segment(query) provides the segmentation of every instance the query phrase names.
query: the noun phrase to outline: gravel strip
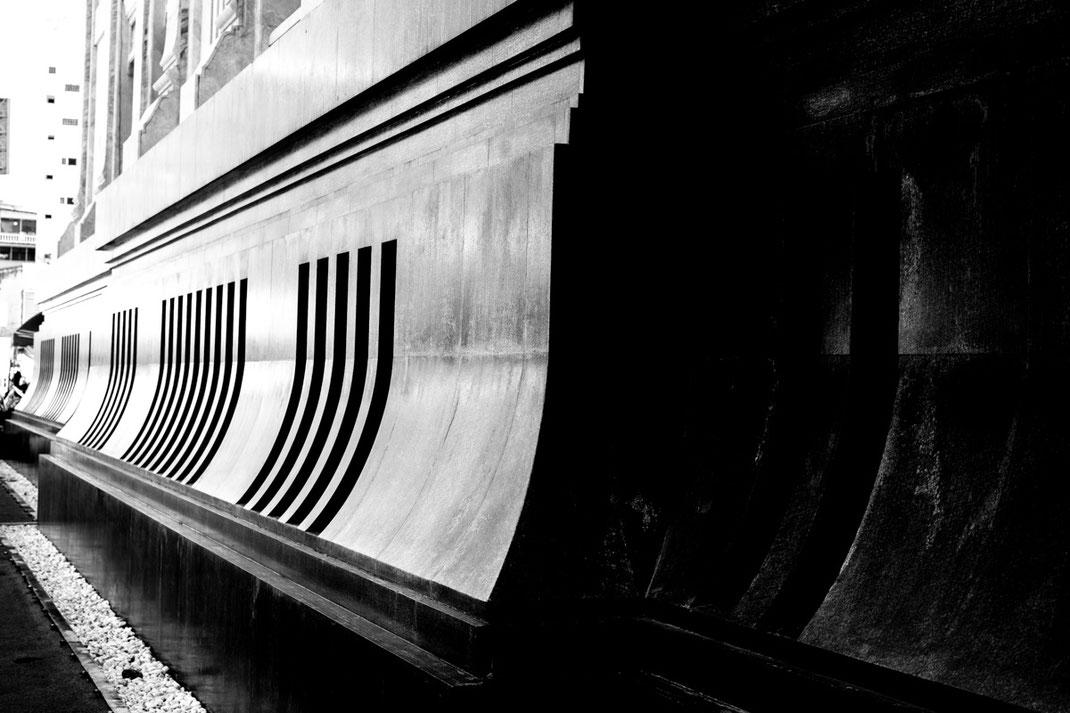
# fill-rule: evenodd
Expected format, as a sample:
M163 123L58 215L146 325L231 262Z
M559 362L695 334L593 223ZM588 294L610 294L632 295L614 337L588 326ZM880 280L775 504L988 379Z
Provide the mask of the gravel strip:
M33 516L36 518L38 498L37 487L4 461L0 459L0 481L24 507L28 508Z
M105 676L115 687L131 713L206 713L201 704L167 674L167 667L155 660L149 649L84 579L46 537L33 525L0 525L0 535L20 556L93 659L103 668ZM0 459L0 482L17 494L17 488L27 493L16 495L36 506L37 488Z

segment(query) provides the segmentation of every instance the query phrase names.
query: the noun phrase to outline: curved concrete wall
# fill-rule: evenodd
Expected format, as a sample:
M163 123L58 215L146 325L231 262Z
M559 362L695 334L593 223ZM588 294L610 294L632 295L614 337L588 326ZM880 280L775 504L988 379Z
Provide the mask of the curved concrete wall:
M282 145L207 183L181 174L187 189L115 182L101 212L130 194L155 196L101 218L110 272L91 266L104 288L85 302L51 306L42 339L54 342L91 326L93 349L85 391L59 436L273 521L301 543L318 537L406 575L512 613L532 603L623 600L643 617L678 616L697 629L726 620L781 646L786 639L1041 710L1066 709L1063 580L1067 553L1065 408L1070 387L1061 367L1070 348L1065 156L1065 69L1039 61L1067 47L1050 36L1051 7L1023 22L1011 2L959 12L935 35L913 32L922 22L911 7L835 16L806 1L759 11L739 37L667 56L699 67L717 52L719 89L731 108L713 119L697 106L637 110L636 85L649 55L633 51L644 17L584 26L580 46L570 10L513 15L497 39L459 57L444 51L360 101L346 102ZM146 155L147 166L193 141L178 131ZM664 98L691 96L696 85L665 71ZM53 353L38 403L52 403L61 366ZM718 127L716 161L700 153L711 120ZM678 680L652 654L641 673ZM692 176L730 178L714 193ZM897 674L893 694L911 688ZM860 51L865 67L844 63Z
M100 298L56 312L98 321L85 394L58 436L313 534L416 577L484 601L489 597L511 541L532 469L546 380L549 331L549 273L556 145L567 141L570 110L581 88L579 63L573 59L523 80L519 87L455 109L449 124L433 123L370 153L328 163L307 180L255 189L263 196L201 230L138 258L119 258ZM53 338L51 313L41 333L42 344Z

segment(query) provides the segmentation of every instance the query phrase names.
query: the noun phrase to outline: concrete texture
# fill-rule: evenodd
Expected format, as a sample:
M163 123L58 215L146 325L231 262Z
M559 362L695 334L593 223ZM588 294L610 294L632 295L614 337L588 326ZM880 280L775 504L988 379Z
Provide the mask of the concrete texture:
M1056 3L766 2L726 12L716 25L690 23L673 13L618 13L593 3L470 5L460 19L392 3L326 2L183 122L101 195L95 241L109 256L60 275L42 340L92 328L95 344L112 345L110 315L138 308L137 359L94 350L83 398L58 436L42 491L48 522L75 560L97 569L151 626L162 647L197 661L196 642L233 635L237 653L267 631L236 632L227 606L247 609L270 569L320 590L333 575L293 564L334 557L404 592L485 622L494 634L488 657L456 658L470 630L415 624L377 593L356 597L391 635L479 676L482 695L517 694L538 702L633 700L778 711L798 700L825 710L1065 710L1067 704L1064 576L1068 536L1063 362L1070 351L1068 260L1066 10ZM248 279L248 316L216 333L166 315L170 300ZM206 404L153 432L154 403L192 391L234 413L209 428L218 451L184 445L182 431L203 422ZM292 652L288 633L229 670L191 663L189 675L248 687ZM121 367L136 374L124 413L106 443L84 440ZM188 615L206 587L202 578L236 586L202 629ZM227 522L204 543L149 506L164 500L195 524ZM170 452L207 463L194 483L152 465ZM248 132L220 130L268 94L294 112L253 112ZM242 386L208 396L209 374L245 362ZM234 353L196 363L197 334L206 345L233 339ZM149 430L160 453L131 463L128 451ZM315 616L287 602L269 610L292 624ZM294 82L292 58L327 57ZM240 552L227 567L202 552ZM321 693L296 682L292 702Z

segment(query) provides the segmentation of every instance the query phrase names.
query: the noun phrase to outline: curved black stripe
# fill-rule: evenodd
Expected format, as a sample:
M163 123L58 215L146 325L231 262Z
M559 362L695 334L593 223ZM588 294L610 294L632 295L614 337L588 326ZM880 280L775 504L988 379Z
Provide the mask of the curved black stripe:
M116 374L117 342L118 337L116 328L117 314L112 314L111 344L110 361L108 380L103 400L93 421L78 443L88 446L98 429L104 413L110 401L114 396L113 388Z
M138 309L127 310L131 326L127 331L128 336L123 348L123 376L119 383L118 396L115 407L103 432L100 447L104 445L110 439L122 417L131 395L136 374L137 361L136 357L138 328Z
M154 458L164 443L164 436L168 431L179 405L179 396L184 390L184 385L188 379L190 351L190 340L192 292L179 297L178 311L179 315L179 337L176 343L175 359L176 363L175 376L168 388L168 396L158 425L155 429L142 455L132 463L144 468Z
M61 367L61 388L58 393L57 403L53 404L53 413L52 420L56 420L64 408L69 397L75 371L77 348L77 335L70 335L64 338L65 344L65 355L64 362Z
M126 376L125 354L126 350L126 325L128 318L126 311L115 313L114 339L113 341L114 377L100 421L93 436L86 441L88 446L99 449L103 444L104 437L113 418Z
M49 420L54 420L55 409L57 402L61 397L65 386L68 370L69 335L61 337L60 344L60 367L58 375L56 390L51 399L44 407L40 416Z
M378 343L376 373L368 414L353 457L342 478L337 489L307 531L318 536L340 510L352 491L366 463L379 430L385 410L392 375L397 244L395 240L383 243L382 250Z
M331 374L323 411L316 432L305 459L286 492L269 514L273 517L278 517L285 513L301 491L311 474L327 439L335 420L344 380L347 337L348 307L349 253L342 253L337 256L334 337ZM300 449L295 449L292 453L297 454ZM279 474L287 472L285 468Z
M212 415L205 437L205 441L202 445L203 452L196 453L184 471L182 478L190 478L187 484L193 484L203 471L208 461L207 453L212 451L212 446L217 438L216 428L220 421L227 405L233 369L234 338L235 286L232 282L227 284L227 305L226 316L223 378L220 391L212 410Z
M87 445L99 449L103 444L103 439L112 420L127 376L126 349L129 316L127 311L116 312L115 341L114 345L115 369L115 378L107 406L102 416L97 432Z
M54 420L53 417L56 403L58 398L60 398L65 384L65 379L67 371L68 343L68 338L65 336L60 338L60 365L57 382L57 387L50 401L47 402L42 410L41 416L49 420Z
M35 414L45 407L45 401L51 388L55 375L55 341L53 338L49 343L47 366L48 368L48 375L45 384L46 388L41 393L41 398L35 409Z
M262 511L270 502L282 485L294 465L303 445L307 441L311 423L314 417L323 383L323 375L326 357L326 325L328 269L329 258L322 258L317 261L317 276L312 374L309 381L306 402L293 439L281 466L265 492L251 508L256 511Z
M61 368L61 388L58 394L57 402L53 406L52 420L56 420L65 408L70 395L76 373L78 334L63 338L66 343L64 364Z
M246 313L247 279L241 279L240 285L236 371L234 387L230 395L227 411L222 424L208 452L198 468L187 483L193 485L204 472L218 450L228 430L238 403L243 377L245 358ZM233 291L233 282L229 287Z
M202 413L201 407L208 389L208 378L212 365L211 356L212 298L212 288L204 291L205 306L204 319L202 368L200 383L196 390L197 395L196 400L190 399L192 407L191 421L183 431L181 437L172 450L172 454L160 468L158 472L170 478L181 465L191 438L195 433L199 433L206 417L206 413ZM198 316L198 341L200 338L201 329Z
M58 419L66 409L70 399L78 373L78 360L80 345L80 334L74 334L69 337L67 360L67 375L60 402L56 408L53 420Z
M363 399L367 375L369 350L371 251L371 246L358 249L357 264L357 303L356 308L354 357L350 390L338 434L319 476L297 510L288 521L289 524L298 524L307 516L326 489L334 476L352 436Z
M54 356L54 340L50 339L42 342L41 345L40 364L38 370L38 388L30 402L27 406L26 411L30 413L36 414L36 411L40 406L51 384Z
M143 437L149 428L155 414L159 400L163 391L163 385L169 380L171 368L170 359L170 344L168 328L173 323L174 297L169 300L161 300L161 324L159 370L158 379L152 402L139 431L121 458L127 460L139 451Z
M190 473L195 465L204 447L202 440L210 438L210 430L206 430L206 426L212 418L209 414L214 414L219 408L216 404L216 395L219 387L221 372L225 371L221 357L222 353L223 285L218 285L216 289L216 309L212 359L215 367L210 388L205 405L204 413L198 424L191 447L184 452L174 470L182 469L178 476L179 480L186 478ZM219 397L224 399L226 386L224 386L224 394Z
M295 365L293 381L289 398L279 431L267 458L249 487L236 504L244 506L257 492L271 471L285 443L291 427L294 422L304 380L307 346L308 305L309 295L309 263L301 263L298 270L298 296Z
M43 340L40 344L39 354L35 355L36 363L35 371L36 381L35 390L33 396L26 402L24 410L28 413L33 413L36 405L40 400L41 387L45 385L45 378L47 371L45 364L45 357L47 350L48 340Z
M150 457L146 469L157 471L161 462L169 457L173 457L173 446L188 415L192 400L192 390L198 379L201 365L200 354L200 342L202 291L196 291L194 298L187 303L187 327L190 322L190 311L193 313L193 330L187 330L185 341L187 366L171 419L167 419L156 451L158 455ZM191 352L189 348L192 334L193 345Z
M44 403L52 386L55 375L55 340L51 338L48 342L47 372L47 376L44 382L45 388L41 391L40 400L35 408L35 412L44 407Z
M76 407L80 402L89 378L91 366L92 354L92 331L87 332L87 345L85 362L86 366L84 373L81 369L81 361L80 357L77 367L77 372L74 386L74 390L78 390L80 383L82 388L82 393L80 393L76 403Z
M164 376L158 394L154 395L153 405L147 415L135 446L132 446L128 462L132 462L143 457L162 417L166 400L172 392L173 384L178 372L177 360L178 356L179 332L181 319L180 298L173 297L168 300L168 306L165 338L161 346L161 370Z

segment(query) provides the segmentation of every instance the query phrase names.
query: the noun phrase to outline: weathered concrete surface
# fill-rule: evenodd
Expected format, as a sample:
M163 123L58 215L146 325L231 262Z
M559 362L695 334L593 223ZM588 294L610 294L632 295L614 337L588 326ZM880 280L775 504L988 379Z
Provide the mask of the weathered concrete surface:
M482 607L503 636L491 668L529 693L539 676L625 697L765 707L803 700L829 710L1008 710L1009 702L1048 712L1067 707L1064 575L1067 538L1062 364L1070 348L1069 224L1065 9L1053 3L816 3L757 4L700 29L665 13L625 15L587 3L555 9L519 3L385 86L360 73L359 37L333 33L353 87L375 88L378 103L346 102L291 141L210 183L253 146L230 147L191 169L176 147L208 134L232 82L137 166L143 173L182 163L166 185L122 177L96 244L115 248L107 314L143 299L146 323L160 318L160 301L238 279L249 279L248 368L230 430L194 489L311 548L347 547L378 572L450 602ZM310 448L351 393L373 402L377 362L340 337L361 319L359 264L371 248L367 348L390 344L389 396L366 467L338 517L320 531L303 502L322 503ZM195 383L188 362L168 378L158 320L146 331L128 416L101 452L118 460L138 437L159 379ZM398 240L395 332L383 343L381 260L383 245ZM84 412L74 414L61 438L78 439L105 395L110 361L95 357ZM481 61L506 56L532 73L483 75ZM420 53L406 41L395 56L374 42L374 55L394 69ZM257 117L265 135L288 136L296 117ZM190 641L172 621L160 634L179 650ZM353 299L352 323L336 317L339 294ZM464 105L442 87L488 92ZM300 311L301 269L308 269L306 311ZM260 479L276 440L280 454ZM379 28L405 25L391 14Z

